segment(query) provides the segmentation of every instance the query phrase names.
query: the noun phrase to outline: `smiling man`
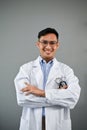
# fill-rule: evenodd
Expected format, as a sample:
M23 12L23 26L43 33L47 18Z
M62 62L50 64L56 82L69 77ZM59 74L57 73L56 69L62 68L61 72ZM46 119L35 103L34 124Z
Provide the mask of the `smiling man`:
M39 47L41 57L47 62L48 62L54 58L56 51L59 46L59 42L57 38L58 38L58 35L57 34L49 33L48 34L44 36L45 35L41 36L40 35L39 33L38 37L39 41L37 43L38 49Z
M80 90L79 81L77 77L74 74L73 70L68 66L67 65L56 60L55 55L56 52L59 46L59 35L57 31L53 28L47 28L43 30L41 30L38 34L38 40L36 44L40 52L40 56L35 60L25 64L21 66L19 72L14 80L15 82L17 97L17 101L19 105L23 107L23 110L20 125L20 130L71 130L71 124L70 109L74 108L77 103L78 100L80 95Z

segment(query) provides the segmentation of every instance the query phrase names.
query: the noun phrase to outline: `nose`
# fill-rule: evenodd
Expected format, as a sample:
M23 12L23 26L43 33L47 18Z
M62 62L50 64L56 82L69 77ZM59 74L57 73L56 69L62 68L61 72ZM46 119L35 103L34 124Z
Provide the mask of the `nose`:
M51 46L49 42L46 46L46 48L51 48Z

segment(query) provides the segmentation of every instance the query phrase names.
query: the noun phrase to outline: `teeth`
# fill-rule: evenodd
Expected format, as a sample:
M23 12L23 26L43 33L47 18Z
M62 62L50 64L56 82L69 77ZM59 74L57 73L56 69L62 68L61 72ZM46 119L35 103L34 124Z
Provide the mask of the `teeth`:
M45 52L48 54L52 53L52 50L50 50L44 49L44 53Z
M53 50L46 50L44 51L50 52Z
M44 51L49 52L50 52L52 51L46 50Z
M50 54L52 52L50 51L45 51L45 52Z

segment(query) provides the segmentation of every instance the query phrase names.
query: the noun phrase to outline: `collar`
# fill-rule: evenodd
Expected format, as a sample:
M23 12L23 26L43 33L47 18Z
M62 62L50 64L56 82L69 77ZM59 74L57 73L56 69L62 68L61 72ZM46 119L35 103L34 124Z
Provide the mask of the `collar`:
M40 55L39 57L39 62L42 63L46 63L46 62ZM48 62L50 64L54 62L55 58L54 58Z

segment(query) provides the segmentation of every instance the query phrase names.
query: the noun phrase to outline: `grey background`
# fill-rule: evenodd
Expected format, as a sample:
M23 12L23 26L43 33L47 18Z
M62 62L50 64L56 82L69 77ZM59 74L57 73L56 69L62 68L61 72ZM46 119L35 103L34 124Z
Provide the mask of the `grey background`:
M39 54L38 50L35 45L35 43L37 40L37 35L40 30L45 28L47 27L51 27L56 28L60 35L60 47L56 55L56 57L58 60L67 64L73 68L75 73L78 77L80 81L80 85L82 90L80 99L76 107L72 110L71 111L73 130L87 130L87 100L86 102L87 96L86 92L87 90L87 1L85 0L35 0L26 0L22 1L22 0L18 1L6 0L1 0L0 3L0 130L18 130L20 120L21 112L21 107L18 106L16 100L16 96L15 89L13 81L18 71L20 66L25 63L36 58Z

